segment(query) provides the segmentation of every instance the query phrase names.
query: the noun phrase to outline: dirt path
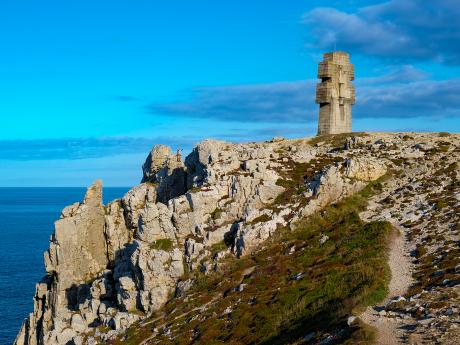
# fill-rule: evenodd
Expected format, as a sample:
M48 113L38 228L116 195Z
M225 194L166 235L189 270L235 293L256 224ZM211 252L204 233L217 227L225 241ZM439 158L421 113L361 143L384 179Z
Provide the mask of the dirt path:
M376 342L377 345L387 345L402 344L401 339L402 333L399 327L402 320L397 318L387 317L378 313L383 310L383 306L392 298L403 294L408 288L412 282L411 273L411 266L410 259L408 255L409 251L407 245L404 234L400 229L400 234L394 237L391 243L388 263L391 270L391 280L389 284L389 293L386 299L380 305L370 306L366 310L360 317L362 321L376 328L378 332ZM397 229L399 228L395 225Z

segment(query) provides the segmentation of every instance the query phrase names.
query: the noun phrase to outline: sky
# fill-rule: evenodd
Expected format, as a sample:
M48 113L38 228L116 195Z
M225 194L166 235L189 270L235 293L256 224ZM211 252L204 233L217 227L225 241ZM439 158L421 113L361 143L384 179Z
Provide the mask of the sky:
M460 5L457 0L328 1L308 0L157 1L137 0L60 1L2 0L0 8L0 186L88 186L94 179L102 178L106 186L135 186L141 179L141 166L153 145L164 144L189 152L195 144L208 137L235 142L267 140L275 136L300 137L316 135L318 106L314 103L317 67L323 53L334 50L350 52L356 75L357 102L353 109L353 131L460 131Z

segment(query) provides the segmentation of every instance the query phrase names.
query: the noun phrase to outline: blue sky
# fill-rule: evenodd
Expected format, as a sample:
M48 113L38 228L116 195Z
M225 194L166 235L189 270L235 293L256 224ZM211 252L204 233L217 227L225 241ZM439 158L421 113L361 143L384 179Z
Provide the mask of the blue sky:
M324 1L234 0L230 2L204 1L44 1L4 0L0 6L0 144L0 186L84 186L101 177L107 186L131 186L139 183L142 164L150 148L158 142L189 150L196 142L208 137L234 141L266 140L274 136L296 137L314 135L316 128L317 107L314 103L317 64L324 52L336 49L350 51L356 72L357 103L354 109L354 130L391 131L460 131L460 21L460 5L456 0Z

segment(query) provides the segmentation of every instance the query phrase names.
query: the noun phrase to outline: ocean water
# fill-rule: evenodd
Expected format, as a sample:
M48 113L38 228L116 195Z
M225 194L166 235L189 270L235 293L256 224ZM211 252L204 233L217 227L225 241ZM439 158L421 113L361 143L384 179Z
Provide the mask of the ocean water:
M33 310L33 298L35 290L35 285L45 273L43 261L43 252L48 248L50 236L54 229L54 221L59 218L61 210L66 206L78 201L82 201L86 190L85 188L0 188L0 345L8 345L12 344L24 318ZM104 188L104 203L123 196L130 188Z

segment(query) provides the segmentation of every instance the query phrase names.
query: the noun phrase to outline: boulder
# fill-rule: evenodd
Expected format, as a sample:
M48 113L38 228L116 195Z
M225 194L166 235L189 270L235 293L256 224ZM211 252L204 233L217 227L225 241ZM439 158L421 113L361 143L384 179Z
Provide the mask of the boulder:
M360 157L358 158L354 157L346 160L346 168L345 175L346 177L362 181L368 182L376 180L385 174L387 170L385 165L381 162L374 158L368 157Z
M73 315L71 321L71 328L75 331L79 333L84 333L87 329L87 325L85 321L81 315L77 313Z

